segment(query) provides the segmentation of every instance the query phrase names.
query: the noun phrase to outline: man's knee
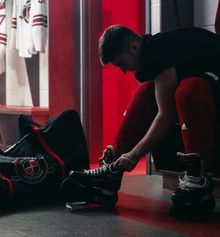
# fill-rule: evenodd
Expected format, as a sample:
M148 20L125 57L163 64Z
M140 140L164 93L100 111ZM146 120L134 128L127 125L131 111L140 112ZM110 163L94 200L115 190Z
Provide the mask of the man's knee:
M146 109L150 109L155 111L157 107L156 104L155 93L154 89L154 85L153 81L146 81L148 82L141 83L136 90L127 108L127 113L131 113L135 111L138 113L140 112L145 113L143 112L148 110ZM140 114L139 115L140 117Z

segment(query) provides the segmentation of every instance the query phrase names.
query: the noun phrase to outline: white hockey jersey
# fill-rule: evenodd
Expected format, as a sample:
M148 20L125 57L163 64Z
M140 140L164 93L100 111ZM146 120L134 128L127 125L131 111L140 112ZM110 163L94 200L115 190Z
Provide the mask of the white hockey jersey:
M19 56L24 57L30 57L38 52L43 52L44 54L47 40L47 0L13 0L13 4L11 32L10 39L9 48L12 49L16 48L19 52Z
M7 40L6 23L6 11L5 0L0 0L0 73L1 75L4 71L5 73L5 56Z
M47 33L48 35L47 26L47 1L49 0L31 0L31 4L32 24L32 37L34 49L35 50L39 52L45 53L45 48L47 40Z

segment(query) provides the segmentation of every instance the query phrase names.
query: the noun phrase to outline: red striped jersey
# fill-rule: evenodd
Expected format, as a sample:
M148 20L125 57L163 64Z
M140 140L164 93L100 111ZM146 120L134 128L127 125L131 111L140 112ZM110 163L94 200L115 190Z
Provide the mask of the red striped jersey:
M5 56L7 40L6 17L6 13L5 0L0 0L0 73L1 75L4 71L5 73Z
M44 53L47 41L47 0L13 0L13 7L11 24L10 49L16 48L19 52L19 56L24 57L30 57L38 52Z

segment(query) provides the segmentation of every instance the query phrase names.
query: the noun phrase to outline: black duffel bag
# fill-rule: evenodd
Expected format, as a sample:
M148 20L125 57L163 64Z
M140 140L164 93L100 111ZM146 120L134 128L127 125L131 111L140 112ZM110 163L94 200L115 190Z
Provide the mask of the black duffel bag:
M73 110L67 110L56 117L48 121L42 127L31 121L27 122L26 123L25 116L20 116L19 121L21 134L23 131L23 137L6 151L0 154L0 194L1 206L10 203L37 203L41 201L58 199L61 197L60 184L64 178L68 175L70 170L80 170L89 168L89 161L86 140L78 113Z

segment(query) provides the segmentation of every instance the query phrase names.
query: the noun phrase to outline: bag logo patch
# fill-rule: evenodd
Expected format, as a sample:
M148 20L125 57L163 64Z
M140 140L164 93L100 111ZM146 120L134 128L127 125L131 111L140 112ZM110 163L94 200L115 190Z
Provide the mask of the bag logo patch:
M42 157L18 157L14 162L15 171L17 175L12 177L12 181L22 181L29 184L34 184L42 182L45 178L46 178L47 174L54 172L55 169L52 166L49 170L48 167L48 165L45 159L41 156Z

